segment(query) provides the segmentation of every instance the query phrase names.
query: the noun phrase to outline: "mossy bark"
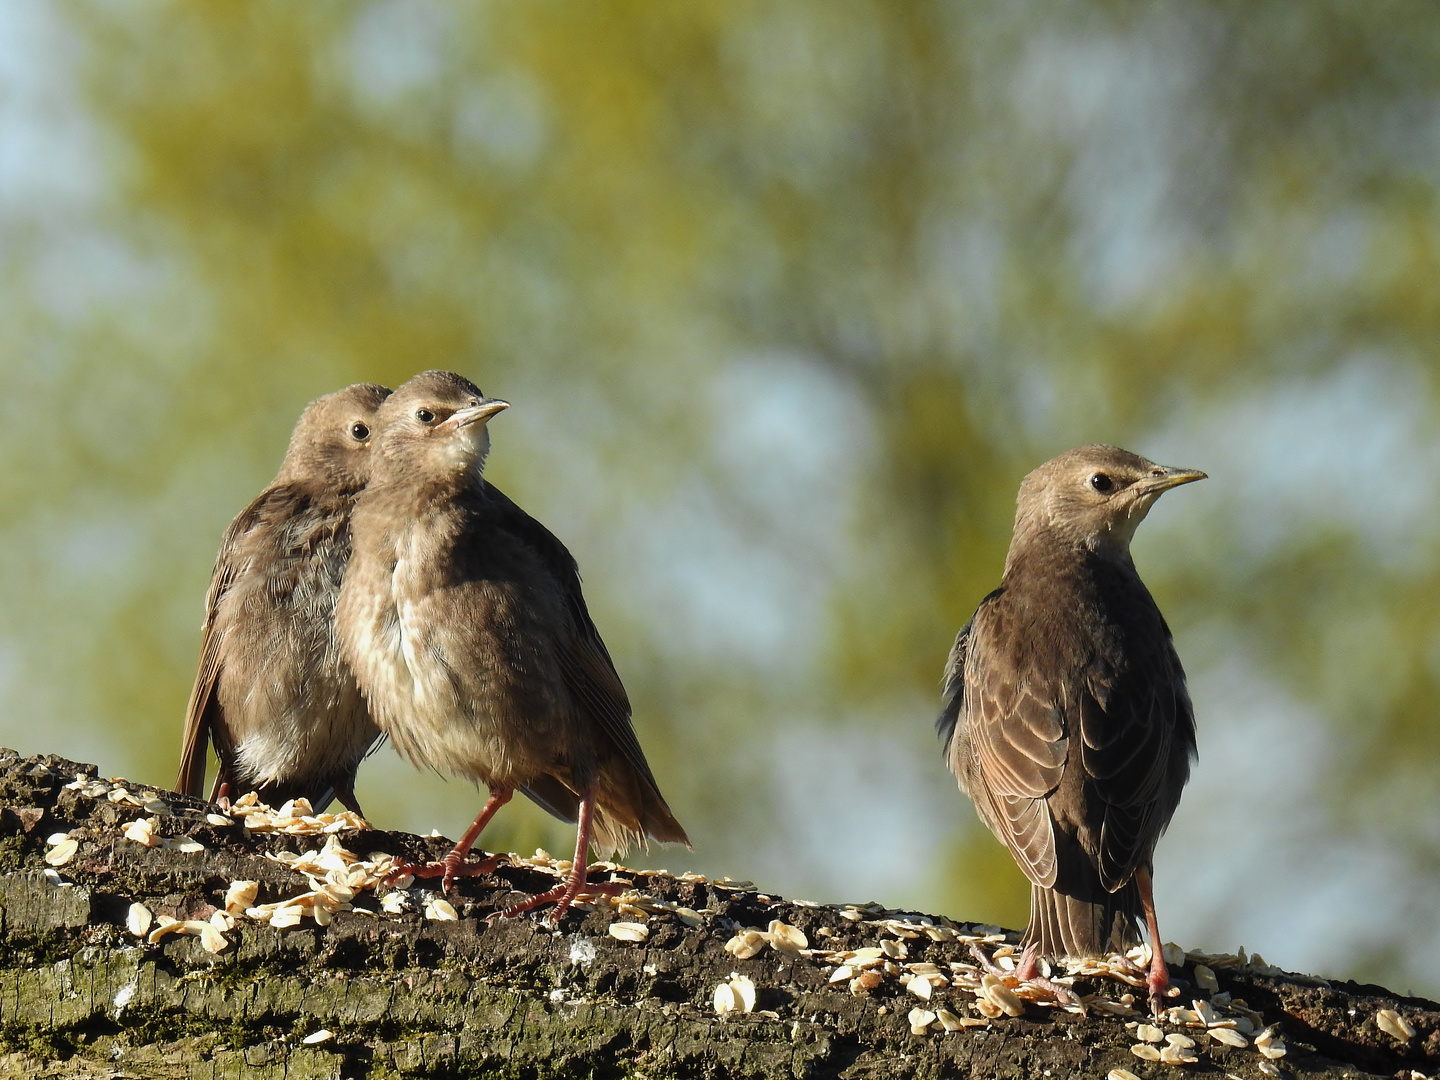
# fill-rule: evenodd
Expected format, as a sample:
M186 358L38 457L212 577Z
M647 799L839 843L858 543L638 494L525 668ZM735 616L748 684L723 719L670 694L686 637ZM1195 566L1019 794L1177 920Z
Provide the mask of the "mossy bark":
M651 918L645 943L627 943L608 935L609 909L572 913L556 931L538 915L490 923L484 919L511 890L536 890L554 880L522 867L503 867L494 878L462 881L455 901L460 921L343 912L324 928L312 922L283 931L241 919L221 954L205 952L198 937L170 935L151 945L126 931L125 917L133 901L177 918L207 918L235 878L260 881L263 897L278 898L304 890L303 878L263 854L319 846L314 838L256 834L204 824L204 804L167 792L129 787L143 802L159 795L173 809L176 828L206 844L204 853L146 847L121 837L125 825L145 811L65 786L94 767L2 751L0 772L0 1076L303 1079L361 1077L704 1077L1104 1077L1115 1067L1146 1077L1174 1074L1174 1068L1135 1059L1125 1019L1093 1009L1084 1017L1032 1006L1024 1016L951 1033L911 1034L907 1013L921 1003L890 978L869 993L854 994L815 960L769 950L740 961L722 948L737 928L783 919L832 949L875 945L875 930L843 919L834 908L799 906L755 891L656 875L635 875L646 893L707 913L698 928L671 917ZM1231 970L1220 974L1222 986L1280 1027L1290 1048L1280 1067L1288 1077L1433 1075L1440 1067L1440 1006L1371 987ZM1264 1076L1255 1050L1231 1050L1202 1036L1193 1073L1247 1078ZM439 854L441 840L367 831L342 837L351 850ZM749 975L760 991L755 1013L718 1017L713 992L733 972ZM910 959L945 964L969 958L960 943L913 940ZM46 876L47 837L61 831L81 840L76 858ZM1378 1029L1379 1008L1396 1008L1417 1030L1406 1043ZM935 1002L962 1010L965 994L937 989ZM1115 997L1121 987L1094 984L1077 987ZM321 1043L303 1042L322 1028L334 1034Z

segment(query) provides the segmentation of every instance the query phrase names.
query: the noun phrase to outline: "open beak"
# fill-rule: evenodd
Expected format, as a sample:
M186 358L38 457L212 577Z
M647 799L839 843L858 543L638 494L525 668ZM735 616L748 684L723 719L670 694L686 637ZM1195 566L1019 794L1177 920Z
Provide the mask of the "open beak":
M1171 488L1207 478L1207 474L1198 470L1160 466L1159 473L1139 482L1136 487L1145 494L1158 494Z
M509 407L509 402L499 399L489 399L477 405L458 410L454 413L450 419L457 429L463 428L475 423L481 423L486 421L491 417Z

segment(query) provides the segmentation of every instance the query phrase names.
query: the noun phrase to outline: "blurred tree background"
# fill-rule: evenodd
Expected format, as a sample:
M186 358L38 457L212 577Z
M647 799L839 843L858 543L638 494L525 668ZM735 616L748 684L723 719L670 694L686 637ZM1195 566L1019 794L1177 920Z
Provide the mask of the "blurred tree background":
M272 476L304 402L354 380L398 383L427 366L457 369L516 406L495 423L490 474L577 553L594 613L633 695L642 743L696 850L658 849L631 861L749 877L787 894L905 904L1022 926L1024 882L945 773L931 726L952 634L999 577L1020 476L1066 446L1106 440L1213 477L1164 499L1136 539L1135 558L1173 625L1198 709L1202 759L1157 863L1164 936L1194 947L1261 949L1272 963L1440 994L1440 433L1440 26L1429 3L825 0L380 2L218 0L203 5L21 2L0 7L0 685L0 739L25 752L61 752L144 782L171 784L211 563L224 525ZM360 798L378 824L458 835L481 801L466 785L419 774L385 748L361 772ZM492 846L567 846L571 833L516 803L486 835Z

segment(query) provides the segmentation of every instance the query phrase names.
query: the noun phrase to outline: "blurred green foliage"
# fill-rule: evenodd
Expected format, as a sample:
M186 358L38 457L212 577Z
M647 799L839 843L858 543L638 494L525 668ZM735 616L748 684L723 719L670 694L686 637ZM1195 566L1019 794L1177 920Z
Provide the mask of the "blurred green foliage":
M892 741L921 763L927 820L894 825L923 855L884 897L1019 925L1028 899L1022 881L943 774L929 728L949 639L1000 574L1018 479L1039 460L1084 440L1183 450L1214 479L1157 510L1135 550L1193 669L1241 653L1318 719L1311 738L1330 748L1314 788L1312 844L1379 844L1396 853L1404 918L1369 943L1333 953L1352 972L1440 987L1399 941L1422 934L1439 887L1440 520L1437 515L1434 371L1440 339L1440 24L1426 3L865 2L268 2L217 0L202 5L69 3L54 58L87 119L88 186L33 194L51 212L7 215L0 349L8 387L0 430L0 696L22 749L70 752L154 783L172 779L210 560L225 523L271 476L303 402L353 380L401 381L423 367L454 367L517 406L497 423L489 474L572 545L661 783L697 841L696 866L742 877L789 865L788 883L828 888L873 860L873 835L842 851L808 851L782 790L830 740ZM377 821L458 832L479 800L377 759L362 797ZM869 821L899 798L861 753L852 769L833 765L836 804ZM495 846L568 843L565 831L517 809L486 835Z

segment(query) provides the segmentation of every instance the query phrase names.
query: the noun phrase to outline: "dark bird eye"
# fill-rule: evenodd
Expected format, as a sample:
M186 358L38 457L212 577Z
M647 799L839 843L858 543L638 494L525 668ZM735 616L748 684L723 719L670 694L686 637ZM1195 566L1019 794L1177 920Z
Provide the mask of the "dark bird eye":
M369 437L370 431L367 425L361 422L357 422L352 425L351 432L353 438L358 441L363 441Z
M1096 473L1090 479L1090 484L1095 491L1102 493L1110 492L1115 485L1109 476L1103 473Z
M422 408L417 410L415 414L417 419L424 423L428 424L435 419L435 415L432 411Z

